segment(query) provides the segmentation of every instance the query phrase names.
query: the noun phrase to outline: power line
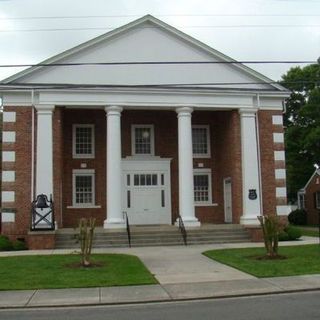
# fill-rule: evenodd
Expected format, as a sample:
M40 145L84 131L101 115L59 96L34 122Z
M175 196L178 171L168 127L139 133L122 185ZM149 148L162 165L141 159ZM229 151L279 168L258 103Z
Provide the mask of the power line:
M320 16L319 14L303 14L298 14L165 14L155 15L158 17L316 17ZM1 17L0 20L38 20L61 19L79 19L110 18L126 18L141 17L144 15L133 14L135 15L92 15L70 16L36 16L14 17Z
M130 65L181 65L204 64L313 64L318 62L310 60L289 60L291 61L283 60L264 60L266 61L258 60L244 60L242 61L134 61L112 62L90 62L68 63L49 63L27 64L4 64L0 65L0 68L33 67L47 67L80 66L107 66Z
M312 28L319 28L320 25L310 25L306 24L302 25L289 24L283 25L285 24L277 25L255 25L200 25L180 26L176 26L181 29L184 28L202 28L215 29L213 28L221 29L244 28L303 28L307 27ZM86 27L84 28L52 28L30 29L18 29L4 30L0 30L0 33L29 32L49 32L72 31L79 31L102 30L112 30L117 27ZM145 28L155 28L153 27L142 27Z
M252 82L214 82L192 83L173 83L151 84L137 84L139 85L131 84L82 84L60 83L45 84L41 83L0 83L0 88L16 90L17 89L36 89L34 88L43 89L82 89L89 88L93 89L106 88L163 88L186 89L213 89L205 86L233 86L237 85L242 86L254 85L281 84L277 81L258 81ZM313 84L317 82L305 79L297 81L285 81L286 84ZM215 89L220 89L222 88L216 87ZM235 89L234 87L229 89Z

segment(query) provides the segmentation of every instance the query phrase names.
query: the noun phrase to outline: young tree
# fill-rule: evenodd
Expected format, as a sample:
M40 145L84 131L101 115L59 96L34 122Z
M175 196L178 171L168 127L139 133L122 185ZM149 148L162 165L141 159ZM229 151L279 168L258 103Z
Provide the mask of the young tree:
M314 170L313 164L320 164L320 63L312 64L302 68L298 67L291 68L282 78L281 84L292 91L286 102L286 111L284 116L286 151L287 180L288 188L288 196L289 200L295 200L297 191L304 186L307 181Z
M279 217L275 215L266 215L264 216L259 216L257 217L260 223L262 229L264 241L265 248L267 253L266 252L267 257L272 258L277 258L278 256L278 239L281 228Z
M81 218L79 222L79 235L78 237L80 242L81 256L81 260L82 266L87 267L91 266L91 252L92 248L93 240L95 225L95 218L85 219L87 218Z

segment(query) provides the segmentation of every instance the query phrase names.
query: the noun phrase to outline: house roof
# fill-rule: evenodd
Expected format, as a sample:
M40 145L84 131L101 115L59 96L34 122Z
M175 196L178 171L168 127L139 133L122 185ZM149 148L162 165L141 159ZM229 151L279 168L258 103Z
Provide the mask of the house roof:
M320 168L318 169L316 169L309 179L305 186L298 191L300 192L304 192L308 186L314 178L316 175L320 176Z
M232 67L242 72L242 73L252 77L263 83L268 84L271 90L286 92L288 90L278 84L270 83L272 80L252 69L244 65L214 49L190 36L184 33L156 18L150 15L146 15L141 18L131 22L123 26L113 30L95 38L70 49L43 61L36 66L31 67L5 79L0 82L3 84L14 84L19 82L23 78L27 76L32 77L34 73L46 67L42 65L48 65L58 63L63 59L69 58L78 53L84 50L108 40L118 37L134 28L139 27L145 24L151 24L158 28L165 30L165 31L206 52L219 61L224 62L235 62Z

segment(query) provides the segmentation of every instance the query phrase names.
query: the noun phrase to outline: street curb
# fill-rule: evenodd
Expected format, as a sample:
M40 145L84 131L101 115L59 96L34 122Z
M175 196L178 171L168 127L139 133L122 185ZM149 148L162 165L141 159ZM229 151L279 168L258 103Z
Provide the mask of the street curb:
M246 297L254 297L274 295L289 294L320 291L320 287L318 288L311 288L288 290L251 293L246 293L226 295L208 296L203 297L187 298L179 298L152 300L143 301L121 302L110 302L92 303L70 304L58 304L54 305L50 304L36 305L12 306L0 306L0 310L21 309L33 309L56 308L92 307L105 306L121 306L138 305L142 305L158 303L172 303L179 302L198 301L207 300L228 299Z

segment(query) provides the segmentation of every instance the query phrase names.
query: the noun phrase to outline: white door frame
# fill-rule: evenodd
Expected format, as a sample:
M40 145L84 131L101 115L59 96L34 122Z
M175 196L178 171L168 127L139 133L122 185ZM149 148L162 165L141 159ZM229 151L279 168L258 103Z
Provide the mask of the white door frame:
M131 174L158 173L158 182L161 174L165 175L165 184L157 189L164 189L165 195L165 210L160 214L162 215L160 224L172 224L171 199L171 183L170 168L171 158L163 158L151 156L134 156L122 159L122 170L123 174L122 195L123 211L126 211L130 221L130 214L133 214L127 206L127 193L128 189L127 184L127 174L133 175ZM137 224L159 224L159 220L153 222L150 220L143 220ZM131 203L133 203L133 199L131 199ZM131 184L134 182L132 180Z
M233 216L232 213L232 181L231 177L228 177L223 179L224 200L224 219L225 223L232 223ZM227 192L226 188L227 184L229 185L228 188L230 188L230 199L227 199L226 192ZM229 202L231 203L227 203L227 200L231 201ZM230 211L229 209L230 207Z

